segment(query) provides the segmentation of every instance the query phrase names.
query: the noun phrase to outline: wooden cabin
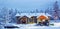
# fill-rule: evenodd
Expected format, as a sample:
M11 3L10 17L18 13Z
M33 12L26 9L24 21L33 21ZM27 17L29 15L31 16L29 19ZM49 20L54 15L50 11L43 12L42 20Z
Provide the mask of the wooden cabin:
M31 16L29 20L29 23L33 24L31 23L37 23L37 16Z
M48 16L47 16L42 15L38 17L37 22L37 23L42 22L46 22L44 21L49 20Z
M28 23L28 19L30 19L26 16L22 16L20 19L21 24L27 24Z
M27 21L30 19L26 16L16 16L17 24L26 24L30 21Z

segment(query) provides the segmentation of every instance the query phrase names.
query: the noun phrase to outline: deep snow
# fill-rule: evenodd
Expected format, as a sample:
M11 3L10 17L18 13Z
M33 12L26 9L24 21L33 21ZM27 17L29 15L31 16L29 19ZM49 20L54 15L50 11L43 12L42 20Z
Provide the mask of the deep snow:
M5 24L8 26L18 26L20 28L9 28L12 29L60 29L60 22L58 23L53 22L50 24L54 23L54 26L50 25L51 26L34 26L37 24L33 23L35 24L7 24L9 25ZM6 28L5 27L5 29L6 29Z

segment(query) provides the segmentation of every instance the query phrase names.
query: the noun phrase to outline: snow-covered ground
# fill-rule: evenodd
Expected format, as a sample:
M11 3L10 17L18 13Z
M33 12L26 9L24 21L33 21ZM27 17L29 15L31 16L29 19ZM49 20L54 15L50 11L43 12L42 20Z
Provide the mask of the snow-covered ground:
M52 20L51 19L50 24L54 24L55 25L43 26L36 26L35 22L34 24L19 24L9 23L4 26L15 26L20 27L18 28L3 28L5 27L1 25L0 24L0 29L60 29L60 20L55 21L57 20L52 21L54 20Z
M60 29L60 23L54 23L54 26L50 25L52 26L34 26L37 24L18 24L14 25L15 26L18 26L20 28L3 28L3 26L0 26L0 29ZM9 26L13 26L13 25L9 24L11 25L6 25Z
M20 27L18 28L9 28L12 29L60 29L60 22L58 23L54 23L53 21L54 26L50 25L51 26L34 26L37 24L15 24L13 25ZM10 25L11 25L11 24L10 23ZM9 25L8 24L8 26L9 26Z

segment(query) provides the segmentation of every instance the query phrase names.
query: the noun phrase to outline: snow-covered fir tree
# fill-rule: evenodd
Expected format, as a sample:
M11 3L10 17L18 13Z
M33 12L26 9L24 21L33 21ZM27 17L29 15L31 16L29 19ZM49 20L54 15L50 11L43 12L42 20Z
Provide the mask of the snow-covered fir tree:
M54 18L56 19L60 17L59 13L60 13L58 2L56 1L53 6L54 13L53 14Z
M0 11L1 15L0 15L2 19L3 20L4 20L6 24L7 22L8 24L9 16L9 12L8 8L5 7L0 10L1 12ZM3 22L4 21L2 21L2 22Z

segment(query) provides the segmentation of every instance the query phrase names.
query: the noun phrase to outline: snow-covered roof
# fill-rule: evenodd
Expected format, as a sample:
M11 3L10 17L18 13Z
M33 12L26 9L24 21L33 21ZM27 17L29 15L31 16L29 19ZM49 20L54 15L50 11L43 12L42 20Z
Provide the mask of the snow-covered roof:
M29 17L34 16L38 16L42 15L47 16L52 16L50 14L46 13L20 13L22 14L17 13L16 16L25 16Z
M14 16L20 16L20 14L18 13Z

